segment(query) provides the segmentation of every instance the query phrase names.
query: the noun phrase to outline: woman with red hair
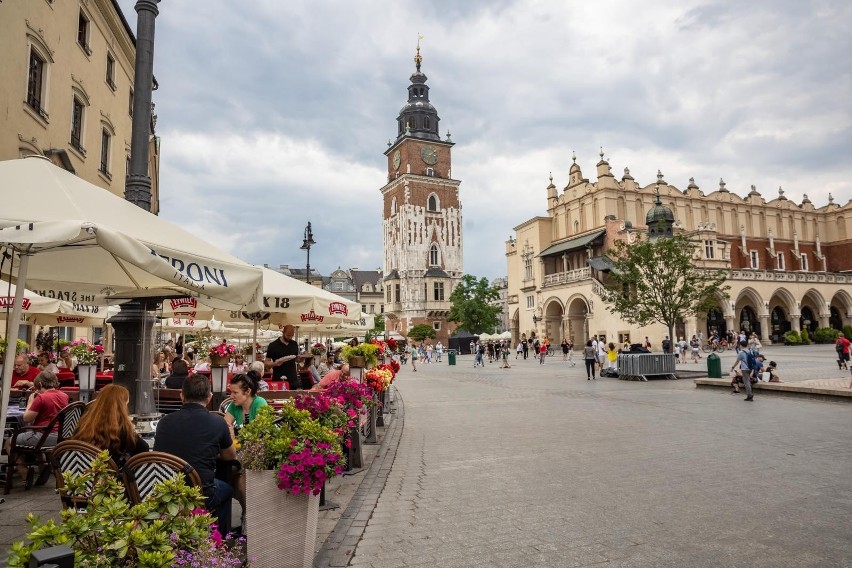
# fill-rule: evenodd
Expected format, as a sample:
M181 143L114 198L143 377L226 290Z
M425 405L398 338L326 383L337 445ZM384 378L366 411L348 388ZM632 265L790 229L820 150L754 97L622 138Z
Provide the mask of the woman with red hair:
M89 404L78 425L72 439L89 443L99 448L108 450L112 459L121 467L130 456L150 450L149 446L136 432L128 412L129 391L121 385L109 384L99 391L94 401Z

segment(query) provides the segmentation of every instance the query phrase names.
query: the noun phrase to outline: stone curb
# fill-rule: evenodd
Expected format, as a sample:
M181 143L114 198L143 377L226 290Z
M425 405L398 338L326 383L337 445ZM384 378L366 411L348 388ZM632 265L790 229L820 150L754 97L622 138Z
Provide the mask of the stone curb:
M752 390L775 395L789 395L797 397L805 397L815 399L827 399L839 401L852 402L852 389L847 389L798 384L794 383L775 383L759 382L752 385ZM694 382L697 388L704 388L711 387L731 389L730 379L695 378ZM741 391L745 390L740 386Z
M358 488L329 536L314 559L314 568L344 567L348 565L363 534L385 486L396 456L404 425L404 404L398 390L394 387L393 408L393 414L387 414L385 420L388 425L380 447Z

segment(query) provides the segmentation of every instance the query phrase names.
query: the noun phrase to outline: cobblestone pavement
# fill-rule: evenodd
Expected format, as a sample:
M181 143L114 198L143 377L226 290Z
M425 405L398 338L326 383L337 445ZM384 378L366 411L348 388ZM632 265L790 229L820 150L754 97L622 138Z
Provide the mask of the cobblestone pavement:
M525 567L618 566L764 566L769 567L852 566L852 491L848 478L852 469L851 414L847 403L764 397L751 404L727 393L696 389L691 380L632 382L610 379L587 380L580 366L570 368L556 357L543 364L511 359L512 369L500 369L496 363L473 369L471 356L463 356L453 368L446 364L420 365L416 374L407 369L395 382L405 405L404 429L388 479L354 552L351 566ZM833 377L829 346L766 349L786 381ZM730 368L734 356L725 354L722 367Z

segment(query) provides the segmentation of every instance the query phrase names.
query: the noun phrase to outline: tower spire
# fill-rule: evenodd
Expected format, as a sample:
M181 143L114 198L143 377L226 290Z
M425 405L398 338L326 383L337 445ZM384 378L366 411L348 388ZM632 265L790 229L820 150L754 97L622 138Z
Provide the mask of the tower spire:
M421 68L422 58L420 54L420 41L424 37L418 33L417 39L416 54L414 59L416 66L416 70L419 74Z

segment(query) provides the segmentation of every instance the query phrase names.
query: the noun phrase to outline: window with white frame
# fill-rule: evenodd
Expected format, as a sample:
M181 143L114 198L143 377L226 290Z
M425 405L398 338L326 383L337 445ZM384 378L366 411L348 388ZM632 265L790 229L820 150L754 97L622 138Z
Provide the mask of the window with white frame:
M444 295L444 282L435 282L433 289L433 297L434 301L444 301L445 296Z
M89 37L90 23L88 18L81 9L78 20L77 43L87 55L91 55L91 50L89 46Z
M437 212L439 209L439 202L436 194L432 193L428 198L427 203L427 210L431 212Z
M335 291L343 291L344 287L344 283L341 281L336 281L333 283L333 287Z
M705 250L705 259L715 259L715 242L712 240L704 240Z
M526 305L527 309L533 309L535 306L534 296L530 295L526 296Z
M759 269L759 256L757 250L752 250L749 252L750 258L750 268L755 269Z
M432 244L430 248L430 254L429 258L430 266L439 266L439 261L438 248L436 244Z
M533 279L532 260L533 258L529 257L524 259L524 281L528 281Z
M100 161L99 170L104 176L109 178L111 177L109 165L110 163L110 155L112 134L106 128L102 128Z
M786 270L784 254L783 252L779 252L777 255L777 269L780 270Z
M77 96L72 96L72 112L71 131L70 142L71 146L84 155L86 154L82 144L83 134L83 128L85 105Z
M46 59L39 54L34 47L31 46L28 73L27 97L26 104L46 119L48 115L44 109L45 81L46 77Z
M801 259L801 270L803 271L807 271L809 270L809 266L807 253L802 253L800 257Z
M440 321L436 321L434 322L433 323L433 329L437 331L441 329L441 323Z
M116 90L115 75L115 60L111 54L107 53L106 63L105 78L107 85L114 91Z

